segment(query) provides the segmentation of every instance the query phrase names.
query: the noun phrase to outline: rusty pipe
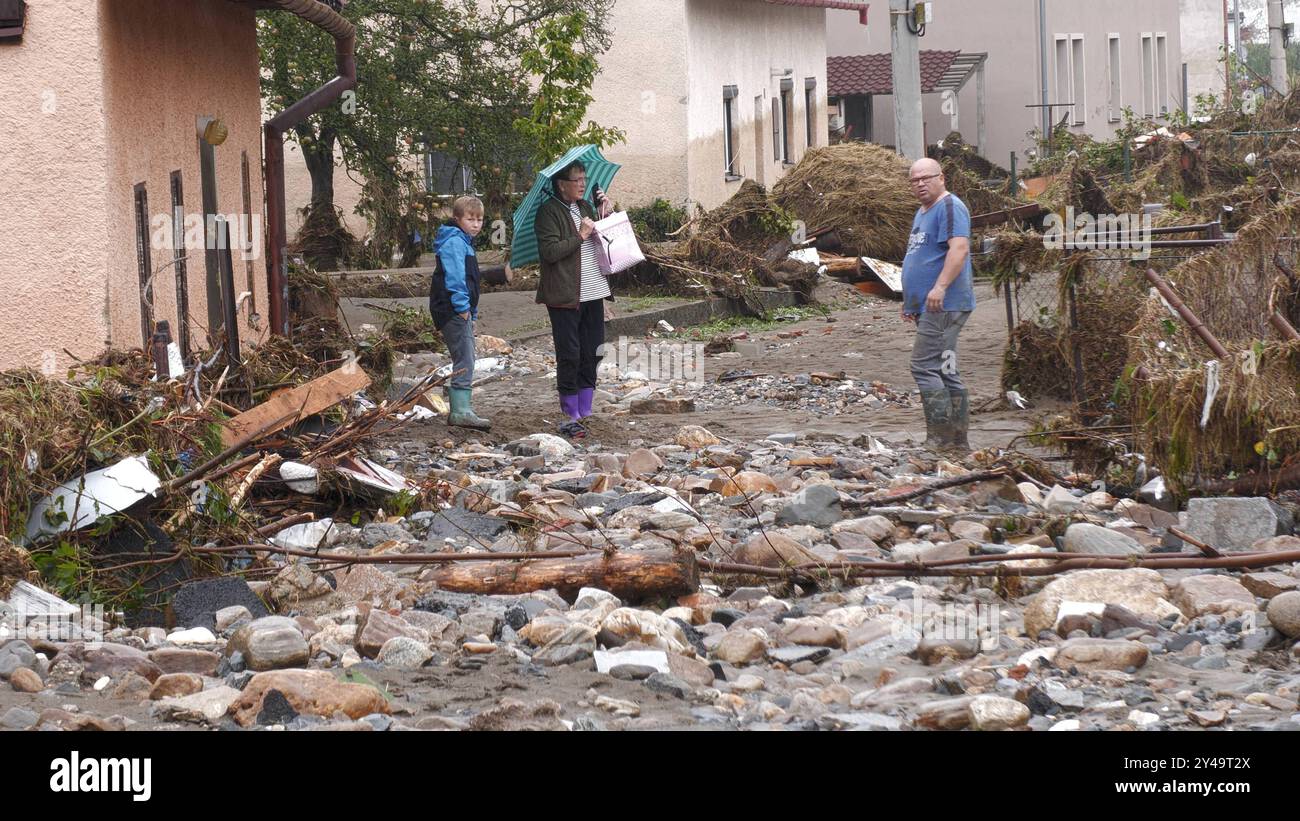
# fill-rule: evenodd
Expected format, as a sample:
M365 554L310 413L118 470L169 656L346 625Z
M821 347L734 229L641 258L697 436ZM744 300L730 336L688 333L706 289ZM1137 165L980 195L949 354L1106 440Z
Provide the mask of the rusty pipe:
M1153 269L1147 268L1146 277L1160 294L1188 325L1207 345L1220 360L1227 360L1230 356L1227 350L1204 324L1182 301L1163 278Z
M287 130L335 102L348 90L356 88L355 29L354 25L318 0L272 0L278 8L290 12L328 32L336 41L337 76L270 119L264 126L264 143L268 232L267 268L270 330L274 335L289 336L288 307L286 199L284 172L284 137Z
M1274 312L1270 317L1270 321L1278 332L1286 339L1294 341L1300 340L1300 333L1280 312Z

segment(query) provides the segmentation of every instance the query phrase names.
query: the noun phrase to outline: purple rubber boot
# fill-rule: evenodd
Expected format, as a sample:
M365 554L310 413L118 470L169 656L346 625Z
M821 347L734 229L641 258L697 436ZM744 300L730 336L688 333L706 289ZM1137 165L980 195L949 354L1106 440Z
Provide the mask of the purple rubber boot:
M575 421L581 418L581 404L582 402L581 393L572 395L560 395L560 404L562 411L566 416Z
M578 406L579 418L586 418L592 415L592 406L594 394L594 388L583 388L578 392L577 397L579 401Z

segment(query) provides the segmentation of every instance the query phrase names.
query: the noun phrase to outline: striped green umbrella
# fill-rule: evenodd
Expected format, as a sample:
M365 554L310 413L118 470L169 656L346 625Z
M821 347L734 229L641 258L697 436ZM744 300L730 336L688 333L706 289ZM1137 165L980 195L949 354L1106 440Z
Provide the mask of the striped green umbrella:
M594 189L596 185L608 194L610 184L621 166L604 159L596 145L589 144L572 148L562 157L539 173L531 190L513 215L513 235L510 264L515 268L537 263L540 259L535 232L535 221L539 208L553 193L552 179L570 164L580 160L586 168L587 178L587 195L594 200Z

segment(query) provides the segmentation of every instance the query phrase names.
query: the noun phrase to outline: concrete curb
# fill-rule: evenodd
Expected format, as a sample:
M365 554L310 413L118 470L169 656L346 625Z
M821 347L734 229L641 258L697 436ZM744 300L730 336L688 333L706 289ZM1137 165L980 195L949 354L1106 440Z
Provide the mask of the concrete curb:
M606 323L605 330L607 339L623 336L632 337L644 337L663 320L676 328L702 324L720 318L744 315L745 311L742 301L727 297L716 297L655 310L618 317ZM756 292L757 300L766 311L793 307L801 304L797 292L772 289L760 289ZM511 337L507 341L513 345L522 344L535 339L549 337L551 332L547 329Z

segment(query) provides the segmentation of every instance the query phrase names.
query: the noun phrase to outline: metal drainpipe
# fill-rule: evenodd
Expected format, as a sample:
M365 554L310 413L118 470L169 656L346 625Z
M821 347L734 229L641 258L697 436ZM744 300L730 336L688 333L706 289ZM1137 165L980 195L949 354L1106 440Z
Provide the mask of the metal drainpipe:
M1047 43L1046 8L1045 0L1039 0L1038 9L1040 44L1040 74L1042 114L1042 132L1044 140L1048 140L1052 129L1052 110L1048 105L1049 101L1047 59ZM1047 156L1050 152L1050 142L1044 144L1043 156Z
M275 335L288 336L288 288L286 251L287 239L284 167L284 136L287 130L335 102L348 90L356 88L355 27L350 22L318 0L273 0L277 6L310 22L332 35L336 42L337 76L275 116L264 125L264 144L268 225L268 285L270 330Z

